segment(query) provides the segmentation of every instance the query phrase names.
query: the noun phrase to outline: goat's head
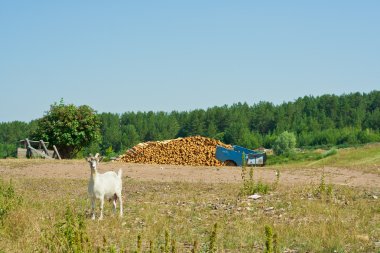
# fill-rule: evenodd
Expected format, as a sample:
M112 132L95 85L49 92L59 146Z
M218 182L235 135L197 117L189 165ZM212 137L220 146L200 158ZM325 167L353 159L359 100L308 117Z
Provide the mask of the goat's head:
M103 157L99 157L99 153L98 153L94 156L93 157L91 153L90 156L86 158L86 161L89 162L90 166L92 170L96 170L97 164L101 161Z

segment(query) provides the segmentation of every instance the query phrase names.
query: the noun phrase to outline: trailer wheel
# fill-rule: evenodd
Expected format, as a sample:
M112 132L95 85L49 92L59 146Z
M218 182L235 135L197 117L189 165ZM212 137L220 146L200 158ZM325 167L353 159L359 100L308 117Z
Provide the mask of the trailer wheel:
M234 161L230 160L228 160L224 162L224 166L237 166L237 165Z

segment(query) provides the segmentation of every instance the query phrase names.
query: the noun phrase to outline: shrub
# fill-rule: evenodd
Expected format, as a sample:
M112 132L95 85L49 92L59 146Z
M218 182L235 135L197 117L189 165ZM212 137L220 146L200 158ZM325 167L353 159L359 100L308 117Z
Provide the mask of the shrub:
M288 155L292 153L296 145L296 136L292 133L286 131L281 134L278 137L275 142L273 146L273 150L276 155Z
M41 139L57 146L62 158L72 158L83 148L90 145L93 142L100 140L100 121L94 110L88 106L84 105L77 107L74 105L65 105L61 99L60 104L54 103L44 117L38 120L38 126L32 138Z
M317 159L321 159L337 154L337 150L334 148L331 149L317 156Z

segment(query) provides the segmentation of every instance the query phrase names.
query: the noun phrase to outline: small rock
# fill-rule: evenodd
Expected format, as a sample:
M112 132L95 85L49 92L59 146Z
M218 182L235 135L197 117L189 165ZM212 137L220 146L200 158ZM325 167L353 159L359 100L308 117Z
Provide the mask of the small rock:
M374 243L376 248L380 248L380 241Z
M248 196L248 199L252 199L255 200L261 198L261 195L257 194L253 194L253 195Z
M378 199L378 196L374 195L373 196L374 199Z
M274 210L274 207L267 207L269 208L265 208L264 211L266 211L266 212Z

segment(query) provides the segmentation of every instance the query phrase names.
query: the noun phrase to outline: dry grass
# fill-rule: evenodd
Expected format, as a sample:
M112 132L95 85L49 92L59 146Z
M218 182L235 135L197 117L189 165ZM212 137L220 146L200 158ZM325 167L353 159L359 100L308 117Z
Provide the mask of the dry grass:
M137 236L141 236L143 252L148 252L150 240L155 243L157 251L165 242L165 231L169 232L171 238L175 239L178 252L190 252L194 241L198 241L200 250L206 251L210 234L215 223L219 224L216 239L217 252L263 252L265 241L264 227L269 224L277 234L281 252L346 252L378 252L374 243L380 241L380 202L372 196L379 196L379 188L363 189L333 186L330 196L317 194L318 185L290 186L279 185L275 190L255 201L243 197L238 199L241 184L215 184L174 182L170 183L160 182L143 182L124 178L125 216L121 219L112 215L110 202L105 204L105 221L93 221L89 219L89 202L87 198L87 180L51 179L13 179L15 190L23 199L21 206L10 213L1 229L0 251L9 252L26 252L41 251L45 253L41 231L54 231L54 226L64 219L65 211L68 206L73 209L76 215L85 214L86 232L94 249L105 244L114 245L116 250L123 249L132 252L136 250Z
M352 148L339 150L337 154L309 164L301 163L281 166L281 169L289 170L297 174L297 168L319 168L311 171L316 183L313 185L306 181L302 184L284 185L279 177L279 184L257 200L250 200L241 194L243 183L204 183L182 182L162 182L123 178L125 216L121 219L112 214L112 205L107 202L105 206L105 219L101 221L92 221L89 214L90 204L87 195L87 179L60 179L34 178L27 176L15 178L12 181L16 194L22 198L21 204L15 207L9 212L0 228L0 252L60 252L64 250L48 250L47 246L55 243L51 236L57 237L57 225L63 224L68 207L76 218L84 217L84 232L89 238L88 249L104 248L108 252L138 252L137 237L141 237L141 252L148 252L152 242L157 253L173 244L178 252L191 252L196 241L198 252L211 252L211 241L215 241L214 245L218 252L263 252L265 247L265 226L269 225L277 235L280 252L380 252L380 203L378 199L380 192L380 185L369 185L365 187L355 187L330 185L322 179L321 167L328 166L342 167L357 171L369 172L376 176L380 175L380 144L374 144L356 149ZM17 170L41 165L41 160L10 160L0 160L0 167ZM70 166L82 167L77 161L59 161ZM217 224L216 236L211 240L211 236L215 224ZM277 181L274 174L270 184ZM51 162L43 160L44 164Z
M56 164L58 160L38 159L40 158L32 159L24 159L9 158L5 159L0 159L0 167L4 167L10 169L20 169L33 166L39 166L42 162L45 164ZM78 160L60 160L59 162L62 164L76 164Z

